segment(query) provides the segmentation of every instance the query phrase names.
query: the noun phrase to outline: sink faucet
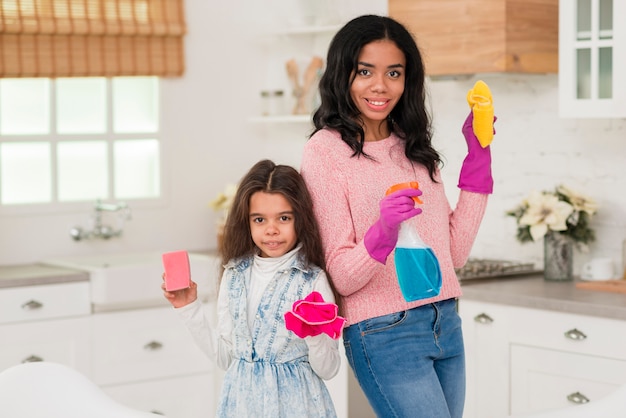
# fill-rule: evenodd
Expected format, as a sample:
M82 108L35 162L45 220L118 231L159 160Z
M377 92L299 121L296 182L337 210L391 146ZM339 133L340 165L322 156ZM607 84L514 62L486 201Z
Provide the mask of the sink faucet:
M123 223L127 220L131 219L131 212L130 208L125 202L111 203L105 203L100 200L97 200L94 206L94 224L92 230L86 231L80 226L76 226L70 229L70 237L76 241L87 239L96 238L107 240L121 235L123 228ZM120 226L116 229L108 225L103 224L102 217L102 212L115 212L119 213Z

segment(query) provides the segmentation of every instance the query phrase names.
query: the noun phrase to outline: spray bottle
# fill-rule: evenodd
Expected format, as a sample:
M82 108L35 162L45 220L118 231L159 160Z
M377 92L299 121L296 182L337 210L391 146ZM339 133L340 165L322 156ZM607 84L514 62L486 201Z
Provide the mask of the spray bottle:
M422 241L414 226L413 228L408 220L401 223L394 254L397 277L404 299L408 302L434 297L439 294L442 283L442 277L439 263L432 249ZM408 187L419 188L418 182L409 182L394 185L387 190L386 195ZM419 204L423 203L418 197L414 197L415 202Z

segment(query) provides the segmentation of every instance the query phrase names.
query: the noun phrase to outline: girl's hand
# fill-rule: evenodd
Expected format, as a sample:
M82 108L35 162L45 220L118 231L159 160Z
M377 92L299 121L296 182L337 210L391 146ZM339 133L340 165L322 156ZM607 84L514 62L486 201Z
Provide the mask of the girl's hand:
M192 280L189 288L173 291L167 291L165 287L165 272L162 276L163 282L160 288L163 290L164 296L172 305L175 308L179 308L187 305L193 302L197 299L197 284Z

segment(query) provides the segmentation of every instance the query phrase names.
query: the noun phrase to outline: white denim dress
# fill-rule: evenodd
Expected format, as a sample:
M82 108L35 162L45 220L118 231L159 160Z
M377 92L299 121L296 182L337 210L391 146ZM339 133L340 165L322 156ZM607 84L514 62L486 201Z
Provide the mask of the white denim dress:
M336 416L332 400L323 381L313 370L308 360L309 349L306 342L285 328L284 313L292 308L292 303L307 296L313 289L313 283L320 272L318 268L305 270L300 257L295 257L290 268L279 270L273 277L263 293L251 328L248 324L247 304L248 298L247 291L250 287L250 274L253 256L232 262L225 266L221 289L228 292L229 310L233 325L232 342L232 360L225 375L217 416L237 418L245 417L290 418L331 418Z

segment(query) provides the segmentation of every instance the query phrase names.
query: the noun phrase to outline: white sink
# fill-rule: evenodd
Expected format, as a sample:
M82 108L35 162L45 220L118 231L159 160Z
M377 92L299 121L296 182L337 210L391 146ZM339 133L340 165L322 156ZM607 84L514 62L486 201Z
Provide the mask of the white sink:
M161 289L163 268L162 264L161 253L156 252L138 253L107 255L71 256L43 260L41 263L86 271L90 274L91 296L94 308L119 305L140 306L158 301L166 302ZM216 295L221 262L217 256L195 253L189 253L192 279L197 283L200 296L210 298Z

